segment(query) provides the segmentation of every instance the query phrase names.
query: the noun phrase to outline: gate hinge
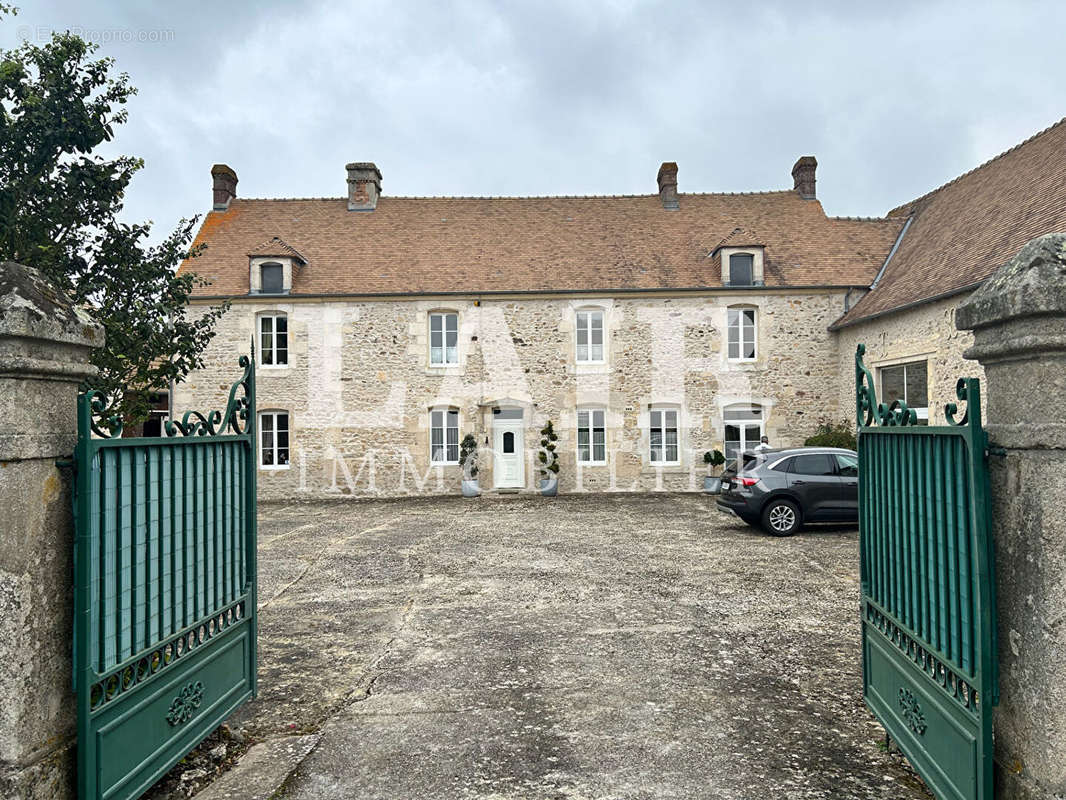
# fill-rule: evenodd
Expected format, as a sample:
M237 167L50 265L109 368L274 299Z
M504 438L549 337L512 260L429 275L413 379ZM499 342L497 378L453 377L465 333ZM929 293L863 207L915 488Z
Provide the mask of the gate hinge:
M72 459L60 458L62 459L55 459L54 464L59 469L66 469L74 467L75 463Z
M1006 457L1008 451L1003 447L994 445L990 445L985 448L985 453L986 457L991 456L1002 457Z

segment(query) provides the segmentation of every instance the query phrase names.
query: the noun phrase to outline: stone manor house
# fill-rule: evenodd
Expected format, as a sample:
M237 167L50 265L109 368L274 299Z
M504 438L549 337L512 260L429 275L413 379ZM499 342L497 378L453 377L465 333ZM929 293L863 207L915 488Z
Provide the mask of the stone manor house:
M255 340L260 441L260 495L265 498L457 492L460 477L459 442L469 432L479 441L482 490L517 491L534 488L541 429L550 419L559 435L560 491L696 490L704 473L703 452L717 448L731 454L768 436L772 446L800 445L822 421L854 421L854 347L864 341L883 401L901 397L925 419L939 423L958 376L980 374L978 365L961 357L972 337L954 327L955 307L1033 236L1066 229L1066 122L1061 122L970 172L878 219L829 217L816 197L816 159L805 155L794 164L791 189L748 193L680 193L676 163L659 167L656 194L600 197L390 197L382 191L382 172L372 163L347 164L347 198L251 199L237 197L237 174L225 164L212 167L213 205L196 237L205 252L182 266L211 282L199 290L193 306L232 301L200 369L170 389L172 410L222 408L238 359Z

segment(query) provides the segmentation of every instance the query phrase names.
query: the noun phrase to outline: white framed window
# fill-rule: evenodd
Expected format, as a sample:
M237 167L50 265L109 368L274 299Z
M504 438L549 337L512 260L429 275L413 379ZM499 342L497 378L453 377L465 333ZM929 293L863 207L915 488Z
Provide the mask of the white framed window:
M756 359L756 348L757 332L756 319L757 309L748 307L727 308L727 358L732 361L751 361Z
M435 409L430 411L430 458L431 464L440 465L454 465L459 463L459 413L457 409Z
M266 470L289 468L289 414L285 412L269 411L259 413L260 463L260 468Z
M678 424L678 410L673 408L664 408L652 407L650 411L649 426L649 459L652 464L661 465L675 465L680 463L679 433Z
M429 313L430 347L430 366L453 366L459 364L458 343L458 313L443 311Z
M738 454L756 448L765 432L765 422L763 408L757 404L736 404L724 408L725 455L727 459L736 458Z
M288 334L287 315L283 313L262 314L259 318L260 362L262 366L273 367L288 366Z
M577 410L577 459L579 463L586 465L606 465L605 410L589 408Z
M587 364L604 363L604 312L599 309L581 309L576 312L576 362Z
M898 399L903 401L914 410L920 423L928 424L928 361L922 360L878 368L881 385L880 401L887 405Z

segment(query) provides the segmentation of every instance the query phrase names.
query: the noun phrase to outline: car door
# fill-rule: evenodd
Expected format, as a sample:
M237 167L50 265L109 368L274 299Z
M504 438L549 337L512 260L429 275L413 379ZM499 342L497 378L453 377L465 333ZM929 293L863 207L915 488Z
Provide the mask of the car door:
M842 506L849 519L858 519L858 458L856 454L847 454L839 453L834 455L838 474L841 479L841 498Z
M793 458L788 477L789 488L800 498L805 520L838 519L843 513L841 493L841 478L837 475L836 466L829 454L823 453L800 454Z

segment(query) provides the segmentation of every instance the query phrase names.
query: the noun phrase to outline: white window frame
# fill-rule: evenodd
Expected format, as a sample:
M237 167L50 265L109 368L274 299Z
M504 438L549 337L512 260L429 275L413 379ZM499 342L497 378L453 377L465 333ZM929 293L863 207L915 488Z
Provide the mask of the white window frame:
M726 406L723 410L723 445L726 451L727 458L731 458L738 454L751 450L760 443L762 436L766 435L766 406L761 404L752 402L753 403L737 403ZM728 449L730 440L726 439L726 430L728 426L739 427L741 434L737 454L730 454ZM746 427L754 424L758 425L759 430L758 437L755 442L748 442L746 435ZM743 412L751 414L757 410L759 414L759 419L730 417L731 412Z
M429 440L430 462L431 466L453 466L459 464L461 422L459 410L454 407L443 406L429 409L429 427L430 435ZM438 446L434 441L434 430L441 430L441 445L443 449L444 459L438 460L435 456L435 451ZM451 428L455 430L455 456L454 460L448 458L448 450L452 443L448 442L448 432ZM437 415L440 415L440 425L437 425ZM447 424L454 419L454 426Z
M743 305L727 307L726 357L729 362L753 362L757 360L759 354L758 339L759 309L753 306ZM744 356L745 330L750 327L751 331L751 340L753 356ZM736 336L737 352L741 354L735 357L731 355L734 336ZM744 321L744 316L747 311L752 314L750 325Z
M661 405L654 405L649 407L648 427L648 461L653 466L679 466L681 462L681 419L680 410L677 406ZM675 460L667 460L667 431L671 428L667 425L668 415L674 415L675 447L678 454ZM655 460L653 440L655 431L659 432L662 455L661 460ZM656 414L660 415L658 427L656 423Z
M291 464L292 433L290 412L283 410L259 411L257 432L258 444L258 454L259 469L264 471L285 470L289 469ZM279 429L278 422L279 417L284 417L286 424L284 429L287 436L287 443L285 447L286 463L278 464L278 456L281 449L278 444L277 433ZM273 455L273 464L264 464L264 455L267 451L264 445L264 436L266 429L263 423L264 417L272 420L270 428L272 443L270 451Z
M912 360L889 364L885 364L878 367L878 385L879 397L883 399L888 398L883 388L884 370L902 368L904 373L903 378L904 395L903 399L911 409L915 410L917 419L928 422L929 416L929 387L928 358L919 359ZM919 364L924 367L926 375L926 405L922 407L911 406L909 400L906 395L907 391L907 369Z
M259 366L265 369L285 369L290 366L289 351L290 332L288 322L288 315L284 312L277 311L260 314L257 319L257 326L259 353ZM286 330L285 334L286 340L284 351L285 351L286 363L282 364L277 364L277 354L279 349L277 345L277 321L280 317L286 320ZM264 331L264 324L265 320L271 320L271 332L272 346L267 349L263 343ZM271 364L265 363L265 356L268 349L271 354Z
M603 407L590 406L577 408L576 435L576 453L577 463L583 466L607 466L607 442L606 411ZM601 441L603 449L603 459L595 459L596 441L596 431L602 432ZM588 459L582 459L582 431L586 431L588 438ZM600 422L597 426L597 415ZM581 423L584 414L584 424Z
M428 336L428 350L429 366L435 368L455 367L460 365L459 334L459 315L457 311L446 309L441 309L430 312L427 316ZM441 360L434 362L434 355L433 337L434 329L433 324L436 317L442 321L440 330L441 336ZM454 317L455 323L455 347L454 360L449 360L447 342L448 328L447 324L449 317Z
M606 313L602 307L589 306L575 309L575 364L589 365L606 364L607 358ZM600 359L593 358L593 332L595 328L593 320L599 318L600 348ZM586 358L581 358L581 349L584 345ZM585 339L585 344L580 343L583 334ZM583 315L586 323L582 325Z

